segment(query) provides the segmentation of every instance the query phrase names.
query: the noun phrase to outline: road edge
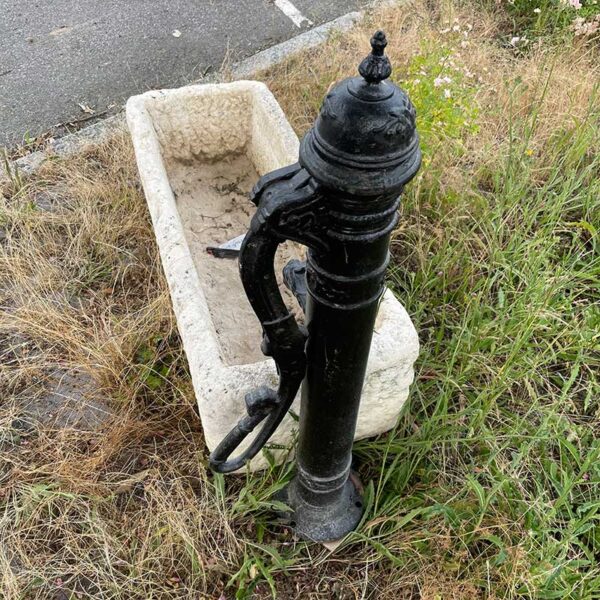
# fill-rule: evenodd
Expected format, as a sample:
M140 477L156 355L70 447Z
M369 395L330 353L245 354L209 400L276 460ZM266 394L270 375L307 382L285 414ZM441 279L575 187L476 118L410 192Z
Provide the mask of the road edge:
M331 33L348 31L371 10L376 6L394 5L402 3L406 0L389 0L379 1L375 0L362 10L352 11L257 53L232 65L229 74L235 79L249 78L257 72L272 67L301 52L319 45L326 41ZM52 141L44 148L10 162L10 167L25 175L33 175L50 156L68 157L81 151L88 145L101 143L126 126L124 107L117 114L101 120L78 131ZM222 73L216 73L190 83L214 83L223 79Z

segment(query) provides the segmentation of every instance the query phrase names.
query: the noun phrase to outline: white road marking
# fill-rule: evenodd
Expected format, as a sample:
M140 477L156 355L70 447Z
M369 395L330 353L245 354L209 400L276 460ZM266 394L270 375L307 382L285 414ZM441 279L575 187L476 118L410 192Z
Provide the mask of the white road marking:
M291 1L287 0L274 0L274 4L299 28L305 23L309 26L313 25L313 22L300 13L300 11L293 5Z

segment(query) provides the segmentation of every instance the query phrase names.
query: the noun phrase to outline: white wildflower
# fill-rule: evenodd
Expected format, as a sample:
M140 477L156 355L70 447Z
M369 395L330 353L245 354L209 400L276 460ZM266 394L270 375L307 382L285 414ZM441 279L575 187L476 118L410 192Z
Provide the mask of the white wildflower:
M583 36L594 35L600 31L600 14L595 16L592 20L588 21L584 18L578 17L573 20L572 27L574 31L576 36Z
M452 82L451 78L447 76L443 76L445 77L439 77L435 78L434 83L434 87L439 87L445 83L448 84Z

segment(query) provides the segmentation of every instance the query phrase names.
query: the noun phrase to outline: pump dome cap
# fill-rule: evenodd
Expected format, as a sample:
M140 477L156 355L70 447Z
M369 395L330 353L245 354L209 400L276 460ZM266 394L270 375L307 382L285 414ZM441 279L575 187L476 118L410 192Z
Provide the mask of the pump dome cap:
M406 93L388 79L393 71L390 62L384 52L388 42L383 31L376 31L371 39L371 52L358 66L359 76L343 80L330 91L325 98L315 124L302 140L300 151L300 162L322 185L354 194L375 195L400 190L417 173L421 160L418 135L416 131L416 112Z

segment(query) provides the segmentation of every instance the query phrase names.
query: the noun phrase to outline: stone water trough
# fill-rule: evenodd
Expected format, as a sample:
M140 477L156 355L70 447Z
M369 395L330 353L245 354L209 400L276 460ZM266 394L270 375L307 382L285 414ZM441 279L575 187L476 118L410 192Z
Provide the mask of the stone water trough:
M246 297L238 274L237 260L216 258L207 253L206 247L224 242L246 232L255 208L247 196L261 175L297 161L299 142L278 103L265 85L254 81L240 81L227 84L194 85L172 90L153 91L130 98L126 106L127 120L133 141L136 158L191 375L208 448L212 450L245 413L244 394L260 385L277 386L276 365L260 353L261 329ZM417 333L405 310L388 289L382 299L371 348L355 439L373 436L394 427L414 376L413 367L419 348ZM270 446L288 446L293 442L296 420L288 414L270 441ZM280 247L275 270L280 272L289 259L301 257L304 249L290 242ZM252 470L268 466L261 453L249 464ZM280 285L289 307L301 318L292 296ZM292 409L297 415L300 409L298 397Z

